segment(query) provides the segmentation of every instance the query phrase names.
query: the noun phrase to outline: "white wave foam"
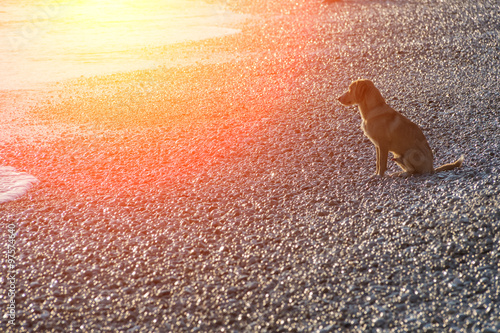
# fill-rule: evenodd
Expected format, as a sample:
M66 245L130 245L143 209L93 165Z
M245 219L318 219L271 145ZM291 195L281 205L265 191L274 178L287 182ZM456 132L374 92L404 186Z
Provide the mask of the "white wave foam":
M10 167L0 166L0 203L2 203L14 200L25 194L32 185L38 181L35 177L26 173L16 171L16 168Z

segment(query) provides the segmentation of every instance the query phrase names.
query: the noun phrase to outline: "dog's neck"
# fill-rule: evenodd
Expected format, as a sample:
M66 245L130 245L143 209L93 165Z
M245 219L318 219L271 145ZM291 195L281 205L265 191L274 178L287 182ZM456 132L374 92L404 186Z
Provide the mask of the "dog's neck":
M387 105L386 104L385 100L380 94L377 96L375 96L367 98L358 104L358 107L362 117L365 121L370 118L374 116L376 112L372 112L376 109L381 106Z

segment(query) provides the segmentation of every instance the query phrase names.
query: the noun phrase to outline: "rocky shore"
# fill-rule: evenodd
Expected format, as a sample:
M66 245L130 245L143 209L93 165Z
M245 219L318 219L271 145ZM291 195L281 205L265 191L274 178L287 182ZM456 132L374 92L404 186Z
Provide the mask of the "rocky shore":
M46 94L47 98L27 112L26 125L43 124L50 136L21 135L1 145L0 165L8 165L37 177L40 182L23 198L0 206L1 233L6 240L8 224L16 224L17 267L15 327L7 323L8 293L2 293L0 330L10 332L500 332L500 10L493 1L395 1L286 1L273 8L266 1L229 3L254 15L241 34L203 42L188 43L164 55L205 56L193 65L120 74L65 83ZM360 116L352 109L341 106L335 99L356 78L371 78L391 105L422 127L435 154L436 166L465 155L464 167L452 171L406 178L370 178L375 169L375 150L359 129ZM7 254L3 254L1 282L7 287Z

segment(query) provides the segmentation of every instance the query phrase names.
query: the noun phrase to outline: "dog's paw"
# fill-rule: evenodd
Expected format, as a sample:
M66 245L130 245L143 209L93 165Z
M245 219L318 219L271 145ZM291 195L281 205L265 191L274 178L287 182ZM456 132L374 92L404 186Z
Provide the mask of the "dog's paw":
M383 176L376 173L374 174L373 174L368 178L371 179L381 179Z
M412 174L408 172L396 172L390 175L392 177L397 177L406 178L411 176Z

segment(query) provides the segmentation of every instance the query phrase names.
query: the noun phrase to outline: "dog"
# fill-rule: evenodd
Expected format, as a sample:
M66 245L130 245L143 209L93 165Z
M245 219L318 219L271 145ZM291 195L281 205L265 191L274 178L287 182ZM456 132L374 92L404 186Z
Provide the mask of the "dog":
M435 169L433 167L433 153L420 127L388 105L380 92L370 80L358 80L351 83L348 91L338 98L339 102L345 106L358 105L362 120L361 127L364 133L376 147L376 176L383 177L387 167L388 153L391 152L394 156L393 161L404 171L392 175L404 177L415 174L428 174L453 169L461 166L464 159L463 155L455 162L443 165Z

